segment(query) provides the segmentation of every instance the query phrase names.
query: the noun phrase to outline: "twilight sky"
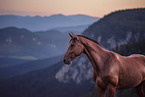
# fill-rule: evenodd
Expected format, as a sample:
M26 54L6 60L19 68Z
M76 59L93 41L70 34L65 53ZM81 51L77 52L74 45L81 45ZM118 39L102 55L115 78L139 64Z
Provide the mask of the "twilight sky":
M92 16L101 17L102 17L107 14L113 11L121 9L139 8L145 8L145 0L0 0L0 15L8 14L21 15L28 15L33 16L37 15L44 16L48 16L54 14L60 14L60 13L65 15L80 14L84 14Z

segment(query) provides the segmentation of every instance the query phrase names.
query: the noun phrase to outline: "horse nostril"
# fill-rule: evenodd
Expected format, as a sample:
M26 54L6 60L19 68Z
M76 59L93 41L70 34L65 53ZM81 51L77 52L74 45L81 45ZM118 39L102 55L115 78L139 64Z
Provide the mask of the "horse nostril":
M63 61L65 64L70 64L71 63L70 59L68 59L64 58Z
M66 59L64 57L63 62L66 63Z
M64 58L63 61L66 65L68 63L68 59Z

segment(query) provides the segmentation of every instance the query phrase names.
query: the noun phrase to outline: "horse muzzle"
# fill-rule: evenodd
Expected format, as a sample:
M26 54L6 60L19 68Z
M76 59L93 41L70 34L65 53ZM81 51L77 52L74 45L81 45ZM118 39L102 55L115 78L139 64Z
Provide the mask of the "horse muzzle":
M67 64L68 65L72 63L71 59L68 59L64 58L63 60L64 64Z

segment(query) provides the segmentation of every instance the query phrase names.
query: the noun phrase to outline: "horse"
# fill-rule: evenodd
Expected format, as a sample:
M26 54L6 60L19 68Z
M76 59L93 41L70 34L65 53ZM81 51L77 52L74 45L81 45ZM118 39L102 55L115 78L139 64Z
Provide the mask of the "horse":
M107 91L108 95L108 97L115 97L115 90L118 89L135 88L136 92L137 93L139 97L145 97L145 95L143 91L143 89L145 89L145 55L135 54L128 56L122 56L117 53L110 51L106 49L102 46L96 41L87 37L80 35L71 34L69 33L71 40L70 40L68 48L63 58L63 61L64 63L69 65L76 57L81 55L83 53L87 56L91 63L93 67L93 79L97 87L98 96L101 97L105 97Z

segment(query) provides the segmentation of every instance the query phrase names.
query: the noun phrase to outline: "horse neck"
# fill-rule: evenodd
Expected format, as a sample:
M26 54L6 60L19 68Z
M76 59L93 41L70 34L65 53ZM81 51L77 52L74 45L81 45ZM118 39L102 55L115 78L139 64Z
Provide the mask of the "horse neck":
M108 50L104 49L103 47L96 43L88 39L84 38L82 39L81 40L81 41L85 48L85 51L84 52L89 59L91 63L92 64L94 69L96 73L99 73L104 64L105 60L106 60L110 57L109 56L108 52L109 54Z

